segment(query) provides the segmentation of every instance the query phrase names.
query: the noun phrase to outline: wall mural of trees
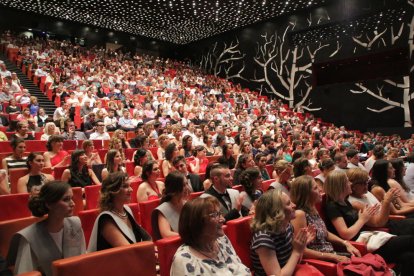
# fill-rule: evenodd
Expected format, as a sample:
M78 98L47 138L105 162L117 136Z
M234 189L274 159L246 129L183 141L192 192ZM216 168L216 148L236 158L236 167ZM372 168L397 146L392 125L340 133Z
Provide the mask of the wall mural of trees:
M240 30L208 40L210 46L205 48L198 58L200 67L209 73L228 79L273 98L281 99L293 109L299 108L312 112L328 121L346 125L351 128L388 127L411 127L412 115L410 111L410 104L414 97L412 75L414 68L412 55L414 48L413 40L414 34L414 5L411 0L407 0L407 14L392 24L373 28L365 32L333 36L307 43L293 44L289 34L305 29L328 25L335 21L335 14L329 14L328 8L318 13L311 11L301 16L288 17L275 22L267 23L253 29ZM335 60L376 52L393 47L407 47L410 53L410 74L374 80L356 82L326 87L312 87L312 65L316 62ZM353 106L351 113L346 113L352 108L343 106L345 100ZM358 114L364 114L363 126ZM250 31L248 38L244 33Z

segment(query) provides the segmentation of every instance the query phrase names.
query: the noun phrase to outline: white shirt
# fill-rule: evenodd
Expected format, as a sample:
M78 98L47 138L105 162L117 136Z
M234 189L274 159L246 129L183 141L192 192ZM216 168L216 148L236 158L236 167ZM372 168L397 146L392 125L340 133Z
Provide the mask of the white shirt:
M109 134L107 132L101 133L95 132L91 134L89 138L91 140L109 140L111 139Z

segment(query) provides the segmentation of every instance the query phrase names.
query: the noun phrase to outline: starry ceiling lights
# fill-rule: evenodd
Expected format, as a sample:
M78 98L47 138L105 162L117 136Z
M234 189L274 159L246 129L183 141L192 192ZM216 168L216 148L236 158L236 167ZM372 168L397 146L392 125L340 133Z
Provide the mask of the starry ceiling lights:
M331 0L193 0L2 0L0 5L41 14L115 30L180 44L184 44L195 41L239 27L311 7L323 5Z
M368 33L374 31L381 31L386 28L388 28L394 24L403 24L403 18L406 14L406 10L402 7L392 9L390 8L367 17L363 17L323 26L324 27L319 27L308 29L291 34L291 38L294 45L306 45L308 44L331 39L335 39L342 35L358 36L364 33Z

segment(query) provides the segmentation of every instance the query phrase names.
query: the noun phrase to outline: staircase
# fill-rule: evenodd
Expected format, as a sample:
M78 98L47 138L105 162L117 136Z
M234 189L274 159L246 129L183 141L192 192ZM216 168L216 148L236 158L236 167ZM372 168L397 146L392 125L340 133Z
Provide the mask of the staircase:
M6 66L7 70L12 71L10 72L15 72L20 80L22 86L29 91L30 95L33 96L37 97L39 104L39 106L45 109L46 114L51 115L53 115L54 111L55 111L56 107L55 103L49 100L46 95L44 95L42 91L22 72L20 68L19 68L7 58L4 54L0 54L0 60L3 60Z

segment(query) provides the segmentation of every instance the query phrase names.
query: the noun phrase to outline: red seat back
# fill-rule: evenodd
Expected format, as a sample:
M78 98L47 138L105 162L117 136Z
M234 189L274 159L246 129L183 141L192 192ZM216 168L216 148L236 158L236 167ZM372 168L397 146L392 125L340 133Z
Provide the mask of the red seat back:
M252 236L251 228L250 227L251 218L252 217L248 216L228 221L226 224L227 228L226 233L232 244L237 254L240 258L244 265L251 268L250 251L250 247Z
M0 221L30 217L32 214L28 207L29 193L23 193L19 194L1 195L0 198Z
M266 169L270 178L272 178L272 175L274 168L272 164L268 164L267 166L266 164Z
M190 193L189 198L191 200L197 198L202 194L205 192L203 191L199 192L196 192Z
M73 211L73 215L77 215L80 211L84 210L84 205L83 201L82 188L80 187L74 187L72 188L73 196L73 200L75 204L75 206Z
M25 141L26 147L26 151L29 152L34 152L45 151L47 150L46 145L47 141L43 140L27 140Z
M270 180L263 181L262 184L262 188L263 192L266 192L269 188L272 183L275 182L275 179L268 179Z
M68 166L63 166L59 167L54 167L53 173L55 180L61 180L62 175L64 171L64 170L68 168Z
M174 236L172 237L165 238L157 241L155 243L158 249L158 258L160 266L160 276L169 276L173 258L179 246L181 246L182 242L180 237L178 236Z
M160 199L153 199L155 200L151 200L139 203L139 206L141 218L142 227L152 236L153 236L152 230L151 217L152 212L155 208L159 206L160 202Z
M127 148L123 151L125 151L125 158L131 161L133 161L132 158L132 157L134 153L137 149L138 148Z
M82 227L84 233L86 244L86 246L88 246L91 233L96 219L100 212L99 209L90 209L92 210L88 210L80 211L78 215L81 221Z
M102 185L90 185L92 186L87 186L84 188L85 194L85 210L98 208L98 203L100 194L101 186Z

